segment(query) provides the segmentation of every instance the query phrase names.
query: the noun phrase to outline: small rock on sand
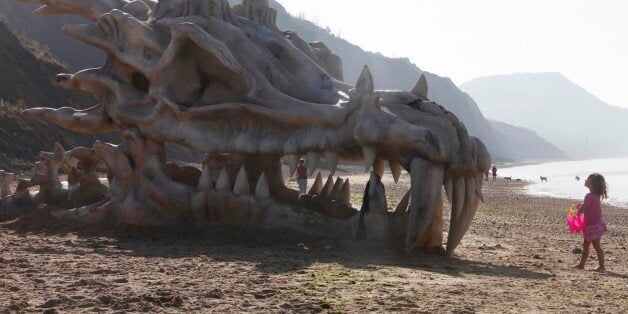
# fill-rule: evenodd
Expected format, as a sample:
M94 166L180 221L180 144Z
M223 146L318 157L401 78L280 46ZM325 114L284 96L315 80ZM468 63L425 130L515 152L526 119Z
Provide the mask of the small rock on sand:
M221 290L217 289L213 289L207 293L207 297L215 299L222 299L223 295L223 293Z

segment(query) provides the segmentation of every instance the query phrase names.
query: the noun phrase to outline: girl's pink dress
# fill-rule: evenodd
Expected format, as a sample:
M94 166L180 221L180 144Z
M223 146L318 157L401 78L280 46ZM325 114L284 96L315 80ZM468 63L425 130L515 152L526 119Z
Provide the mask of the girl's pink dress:
M600 196L596 195L592 193L588 193L585 197L583 205L586 209L584 213L584 217L585 227L583 235L585 241L593 241L599 239L606 233L607 229L606 224L602 218L601 203Z

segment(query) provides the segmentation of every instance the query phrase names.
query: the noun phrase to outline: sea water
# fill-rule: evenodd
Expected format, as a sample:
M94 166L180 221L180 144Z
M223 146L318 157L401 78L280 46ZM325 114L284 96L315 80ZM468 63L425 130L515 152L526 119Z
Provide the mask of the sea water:
M628 208L628 158L617 158L613 159L594 159L586 160L553 162L498 169L498 177L511 177L515 179L522 179L533 183L525 187L525 192L529 194L572 199L576 202L581 202L588 191L584 183L589 174L596 172L602 174L605 178L609 187L609 199L603 202L620 207ZM548 182L541 182L540 176L548 178ZM576 176L580 177L580 181L576 180Z

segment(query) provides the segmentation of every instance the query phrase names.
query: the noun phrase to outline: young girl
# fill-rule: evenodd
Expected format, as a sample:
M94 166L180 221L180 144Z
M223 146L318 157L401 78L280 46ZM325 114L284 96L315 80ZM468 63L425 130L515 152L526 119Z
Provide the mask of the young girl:
M605 222L602 218L601 203L601 198L608 198L607 191L607 185L603 176L594 172L587 178L584 185L591 191L585 197L583 204L579 204L578 214L584 213L585 229L583 233L584 238L582 254L580 263L573 267L577 269L584 269L586 263L589 256L590 245L592 244L596 251L599 265L596 271L605 271L604 260L604 253L600 243L600 239L607 229Z

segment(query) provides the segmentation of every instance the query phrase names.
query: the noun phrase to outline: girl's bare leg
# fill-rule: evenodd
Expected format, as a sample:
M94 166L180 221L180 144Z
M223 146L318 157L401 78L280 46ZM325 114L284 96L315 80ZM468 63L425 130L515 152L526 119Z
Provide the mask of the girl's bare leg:
M580 269L584 269L585 266L589 256L591 242L585 240L583 243L583 249L581 257L580 263L573 266L573 268Z
M601 247L600 238L596 240L592 241L593 247L594 247L596 251L599 264L599 267L594 270L598 271L604 271L605 269L604 252L602 248Z

